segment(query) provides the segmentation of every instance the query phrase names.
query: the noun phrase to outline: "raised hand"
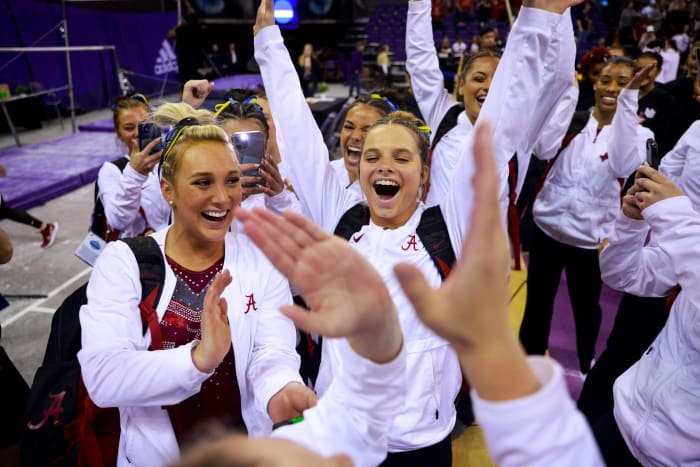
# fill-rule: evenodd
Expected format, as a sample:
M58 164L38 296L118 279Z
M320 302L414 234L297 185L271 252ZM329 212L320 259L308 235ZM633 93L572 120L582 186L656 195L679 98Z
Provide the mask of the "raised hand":
M143 150L139 150L138 143L137 141L132 141L129 155L130 159L129 163L133 169L143 175L148 175L159 161L163 151L159 151L151 155L150 152L161 140L160 138L155 138L145 146Z
M243 224L248 235L278 269L303 296L310 308L310 312L298 306L286 306L280 310L295 322L297 326L305 331L331 337L347 337L351 346L359 355L379 363L393 360L400 351L403 339L396 311L383 280L370 264L343 240L326 232L299 214L288 212L282 218L266 210L257 208L250 211L238 209L235 214Z
M647 80L648 80L652 71L656 67L656 63L650 63L636 73L633 77L627 84L624 89L636 90L640 89L641 85Z
M253 30L254 36L258 34L263 28L274 25L275 24L274 15L274 0L262 0L258 9L256 17L256 21L254 25Z
M501 220L498 198L498 183L489 124L480 124L475 131L474 153L476 170L473 178L474 198L470 230L464 240L461 257L440 289L435 290L430 287L419 269L410 264L400 264L394 267L395 275L422 321L436 333L449 341L456 349L462 366L473 386L483 399L506 400L532 393L540 387L526 361L524 352L510 326L508 314L508 276L510 265L510 254L504 227Z
M303 411L316 405L318 398L314 392L303 384L296 382L290 382L274 395L270 399L268 403L268 413L273 423L285 421L301 416Z
M214 83L207 80L189 80L184 85L182 97L182 102L188 104L196 109L199 108L213 89Z
M653 204L660 201L671 197L684 196L684 192L666 176L654 169L648 166L641 166L638 170L636 175L635 184L639 188L634 195L638 208L642 211Z
M221 295L226 287L233 281L229 270L225 270L217 274L206 292L201 318L201 340L194 348L192 352L192 359L196 368L203 372L208 373L214 371L221 363L231 348L231 335L227 312L227 302Z

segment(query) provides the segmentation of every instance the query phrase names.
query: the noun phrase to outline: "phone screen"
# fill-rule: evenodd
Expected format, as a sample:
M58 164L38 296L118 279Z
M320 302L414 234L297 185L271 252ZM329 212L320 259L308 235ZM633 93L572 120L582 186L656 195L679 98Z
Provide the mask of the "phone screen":
M247 132L238 132L233 134L232 141L236 154L240 163L245 164L250 163L261 164L264 156L265 144L265 138L263 133L258 131L251 131ZM242 172L244 176L259 176L259 169ZM243 184L244 187L250 187L255 186L254 184Z
M156 123L150 122L143 122L138 124L138 130L139 150L141 151L154 139L159 138L161 141L158 143L151 149L150 154L156 153L162 150L162 130Z

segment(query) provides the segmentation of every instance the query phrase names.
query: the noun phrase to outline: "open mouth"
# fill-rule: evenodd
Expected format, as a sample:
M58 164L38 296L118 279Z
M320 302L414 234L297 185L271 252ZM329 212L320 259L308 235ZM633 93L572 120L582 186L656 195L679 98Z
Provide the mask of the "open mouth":
M615 105L617 100L617 98L612 96L604 96L601 98L601 102L606 105Z
M211 222L221 222L225 220L230 210L226 210L224 211L205 211L201 214L203 218Z
M394 197L398 193L400 188L399 184L391 180L376 180L373 185L375 192L381 200L388 200Z
M485 102L487 95L480 95L475 98L477 102L478 102L480 106Z
M346 146L346 151L348 159L352 161L352 162L356 162L359 161L362 152L361 148L359 148L352 146Z

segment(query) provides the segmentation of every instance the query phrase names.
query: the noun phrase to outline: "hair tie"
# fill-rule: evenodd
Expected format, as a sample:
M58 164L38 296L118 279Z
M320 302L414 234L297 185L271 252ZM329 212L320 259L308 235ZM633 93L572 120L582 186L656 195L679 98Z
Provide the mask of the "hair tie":
M134 94L129 94L122 96L117 97L115 101L110 108L114 111L122 102L132 99L143 103L148 107L150 107L149 101L145 95L141 93L136 93Z
M431 128L427 125L420 125L422 126L417 126L417 128L423 136L430 140L430 138L432 134Z
M381 100L387 104L391 109L394 112L399 110L398 106L388 98L376 93L373 93L369 96L372 98Z
M169 130L165 138L160 162L159 169L159 173L162 169L162 165L163 165L179 137L187 127L201 125L196 118L188 117L181 120Z

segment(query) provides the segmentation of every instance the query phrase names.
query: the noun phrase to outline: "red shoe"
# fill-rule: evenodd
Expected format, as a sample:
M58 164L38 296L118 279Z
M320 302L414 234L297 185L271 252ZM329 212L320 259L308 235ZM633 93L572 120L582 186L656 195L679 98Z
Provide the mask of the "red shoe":
M43 239L41 246L41 248L47 248L51 246L55 241L59 226L57 223L51 223L47 224L45 228L41 230L41 232Z

